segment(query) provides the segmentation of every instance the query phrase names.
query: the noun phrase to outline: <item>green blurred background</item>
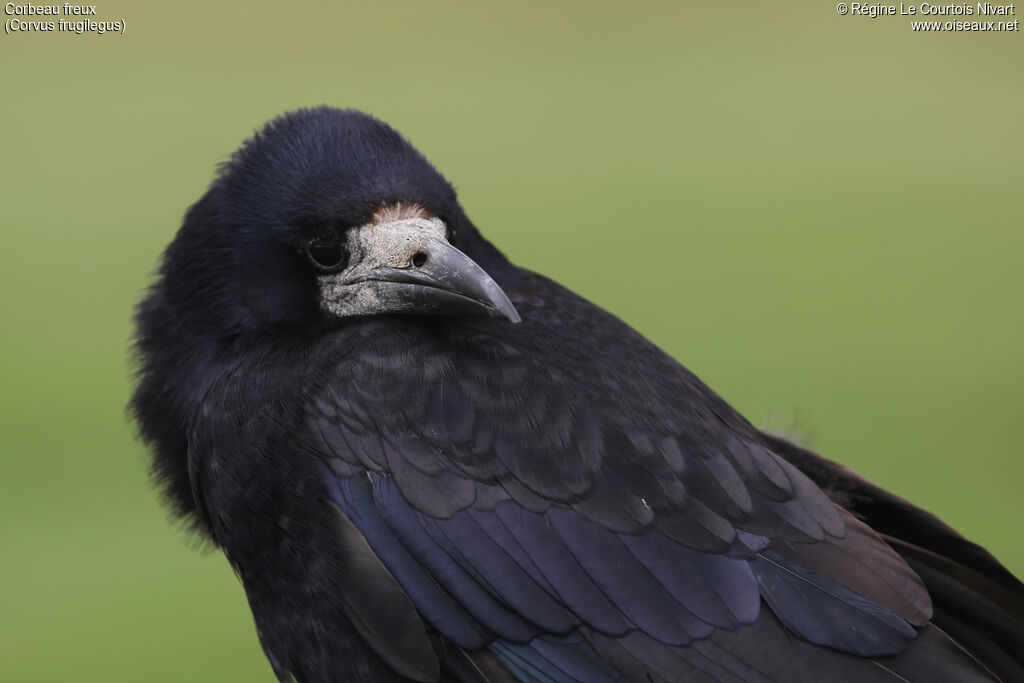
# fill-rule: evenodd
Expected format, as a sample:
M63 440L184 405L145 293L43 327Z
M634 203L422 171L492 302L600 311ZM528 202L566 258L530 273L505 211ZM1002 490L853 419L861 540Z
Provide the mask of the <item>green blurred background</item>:
M362 108L397 126L456 184L470 216L513 260L553 277L616 313L680 359L757 423L798 424L818 449L938 514L1024 575L1020 486L1024 437L1022 287L1023 42L1020 34L913 33L906 18L840 17L831 3L448 3L134 3L100 0L97 19L124 19L125 35L18 34L0 36L0 179L2 339L0 521L0 681L271 681L240 586L220 553L203 553L168 517L147 480L146 456L123 412L131 387L128 353L132 309L188 205L201 196L216 166L261 122L289 108L322 103Z

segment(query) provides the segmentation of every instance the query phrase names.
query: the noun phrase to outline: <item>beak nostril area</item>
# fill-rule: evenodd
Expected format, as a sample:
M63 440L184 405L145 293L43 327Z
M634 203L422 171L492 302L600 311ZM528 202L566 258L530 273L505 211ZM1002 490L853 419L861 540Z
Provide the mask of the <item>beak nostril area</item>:
M413 255L411 262L413 266L418 268L423 266L427 261L427 255L422 252L418 252Z

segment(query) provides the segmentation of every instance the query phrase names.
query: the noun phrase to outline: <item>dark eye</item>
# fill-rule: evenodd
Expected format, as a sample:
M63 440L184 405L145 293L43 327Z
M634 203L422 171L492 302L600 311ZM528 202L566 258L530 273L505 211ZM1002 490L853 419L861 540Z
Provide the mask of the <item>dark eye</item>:
M340 245L336 244L312 242L306 248L307 255L310 261L317 269L327 272L335 272L344 269L347 265L349 256L347 250Z

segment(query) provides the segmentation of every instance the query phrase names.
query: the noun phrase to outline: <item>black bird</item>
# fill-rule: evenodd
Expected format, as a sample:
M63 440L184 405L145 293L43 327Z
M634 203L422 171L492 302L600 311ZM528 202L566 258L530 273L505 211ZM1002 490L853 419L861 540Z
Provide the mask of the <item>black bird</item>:
M615 317L549 280L512 264L480 234L459 205L453 187L397 132L366 114L323 107L289 114L268 123L225 164L165 252L158 278L137 312L140 377L132 405L143 436L154 450L154 471L177 511L223 549L244 584L263 648L279 679L305 681L958 681L1024 680L1024 587L991 556L930 515L793 443L759 431L686 369Z

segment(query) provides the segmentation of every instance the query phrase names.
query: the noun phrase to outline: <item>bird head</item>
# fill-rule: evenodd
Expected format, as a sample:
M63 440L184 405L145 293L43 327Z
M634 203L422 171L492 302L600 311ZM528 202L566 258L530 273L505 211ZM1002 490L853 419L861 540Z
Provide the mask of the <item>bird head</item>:
M466 251L474 252L493 263L503 262L497 251L479 236L459 205L454 189L418 151L389 126L361 112L323 107L289 113L265 125L232 156L202 199L189 210L183 226L165 254L160 280L142 309L141 322L158 303L165 314L179 315L202 327L213 325L221 336L318 320L385 314L420 314L494 317L519 322L519 315L499 285Z

